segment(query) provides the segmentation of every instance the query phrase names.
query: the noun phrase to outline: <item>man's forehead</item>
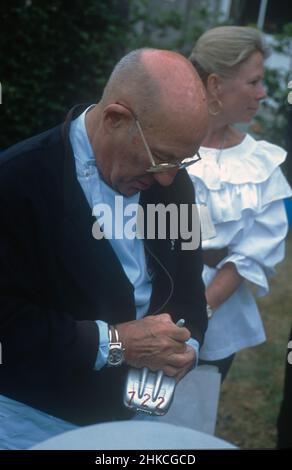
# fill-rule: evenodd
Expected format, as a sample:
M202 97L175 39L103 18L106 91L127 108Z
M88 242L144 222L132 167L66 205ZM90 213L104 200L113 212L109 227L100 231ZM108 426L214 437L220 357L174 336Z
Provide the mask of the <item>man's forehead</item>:
M201 142L201 136L197 136L195 132L183 132L177 127L171 132L156 133L155 139L151 139L151 148L153 152L162 158L172 160L179 160L185 158L192 157L198 150L200 146Z
M196 139L200 141L201 135L204 135L207 129L208 123L208 112L202 109L203 111L199 112L194 108L188 111L183 109L181 110L171 110L170 112L160 115L157 120L153 120L151 127L153 128L154 134L163 137L165 136L172 140L190 143L194 142Z

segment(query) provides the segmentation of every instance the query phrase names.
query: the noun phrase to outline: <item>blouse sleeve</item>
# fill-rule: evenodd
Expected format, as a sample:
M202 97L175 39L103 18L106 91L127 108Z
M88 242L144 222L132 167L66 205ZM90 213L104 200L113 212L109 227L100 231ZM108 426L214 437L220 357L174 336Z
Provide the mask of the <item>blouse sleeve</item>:
M268 293L269 289L267 278L275 274L274 266L283 260L285 252L284 240L287 233L288 227L287 218L283 200L276 200L266 205L263 210L256 214L246 214L246 222L242 229L237 235L236 239L229 247L229 254L218 264L217 268L221 268L225 263L230 262L234 263L240 275L258 286L257 291L257 296L262 296Z

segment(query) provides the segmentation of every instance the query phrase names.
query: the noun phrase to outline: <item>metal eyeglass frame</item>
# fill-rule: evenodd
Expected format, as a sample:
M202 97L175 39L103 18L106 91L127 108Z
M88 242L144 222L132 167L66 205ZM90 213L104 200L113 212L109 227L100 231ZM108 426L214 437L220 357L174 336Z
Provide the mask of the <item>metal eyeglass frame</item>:
M175 169L181 170L201 160L201 155L197 151L196 158L191 159L185 162L168 162L156 164L152 153L146 139L142 128L137 116L130 108L125 105L120 103L116 103L128 110L132 115L144 145L146 151L150 161L151 165L146 171L150 173L160 173L169 171Z

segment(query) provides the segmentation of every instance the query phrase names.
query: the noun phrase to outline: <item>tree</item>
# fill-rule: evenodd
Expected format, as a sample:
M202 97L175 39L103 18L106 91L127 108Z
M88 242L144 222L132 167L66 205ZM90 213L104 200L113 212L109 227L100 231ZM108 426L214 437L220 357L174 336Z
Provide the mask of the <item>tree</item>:
M68 109L75 103L98 100L100 93L113 65L119 57L123 55L127 26L127 0L72 0L68 2L60 0L52 0L48 2L37 0L1 1L0 8L1 21L0 48L2 52L0 71L0 80L2 84L2 104L0 108L0 126L1 130L0 145L2 149L13 143L42 131L62 121Z

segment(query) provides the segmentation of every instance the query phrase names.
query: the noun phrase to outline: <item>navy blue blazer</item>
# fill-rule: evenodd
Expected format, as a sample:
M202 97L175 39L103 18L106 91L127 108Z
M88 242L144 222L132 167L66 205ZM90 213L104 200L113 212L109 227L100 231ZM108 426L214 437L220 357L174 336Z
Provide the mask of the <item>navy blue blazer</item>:
M88 424L109 420L128 419L132 414L121 404L127 366L93 371L99 344L99 335L95 320L100 319L113 324L135 319L133 288L107 239L97 240L92 237L92 227L95 220L77 179L74 160L68 134L71 119L81 113L82 108L76 107L63 124L11 147L0 155L0 337L3 363L0 367L0 393L77 424ZM201 277L202 265L201 250L182 251L179 240L173 245L169 239L161 240L144 240L149 266L153 273L153 288L149 314L169 312L175 321L183 317L194 338L201 343L207 324L204 289ZM141 194L140 205L163 203L188 204L190 208L194 201L193 186L185 171L179 171L171 187L163 187L157 184Z

